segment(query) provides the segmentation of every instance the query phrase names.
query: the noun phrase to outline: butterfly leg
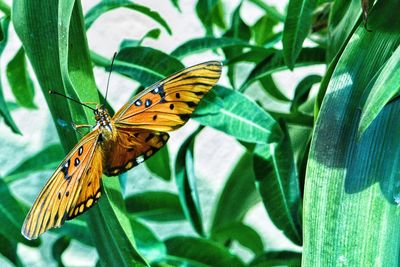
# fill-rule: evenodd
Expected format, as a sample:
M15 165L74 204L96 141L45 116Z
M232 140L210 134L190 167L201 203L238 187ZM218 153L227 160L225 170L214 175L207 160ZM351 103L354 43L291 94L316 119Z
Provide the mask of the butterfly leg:
M84 124L78 125L73 122L71 124L75 131L76 130L80 135L84 135L84 133L80 132L79 129L84 128L90 128L94 127L92 125Z
M99 103L95 102L83 102L83 104L90 105L96 105Z

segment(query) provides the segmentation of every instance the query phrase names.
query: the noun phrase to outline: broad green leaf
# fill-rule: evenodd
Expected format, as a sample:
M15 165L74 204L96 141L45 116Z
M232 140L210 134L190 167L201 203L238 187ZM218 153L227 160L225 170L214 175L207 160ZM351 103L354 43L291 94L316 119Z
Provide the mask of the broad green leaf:
M170 181L171 179L171 170L168 146L164 146L163 148L158 151L155 155L145 161L146 166L151 173L156 175L158 177L166 181Z
M211 238L216 241L222 244L226 244L234 240L238 242L243 246L249 249L256 255L257 255L263 252L264 248L262 240L260 236L254 229L247 225L240 222L234 222L220 228L214 232L212 234Z
M233 136L239 140L254 143L269 143L281 139L281 132L277 123L270 115L263 110L254 102L241 93L217 85L212 91L223 101L223 107L220 106L220 102L216 102L214 98L209 97L209 95L205 96L199 105L198 109L194 112L193 117L194 119L203 125L212 127ZM214 105L216 109L220 111L218 113L206 114L201 113L203 108L209 108Z
M29 241L23 237L21 233L21 229L24 219L24 218L27 213L27 209L18 202L18 201L10 191L6 183L0 179L0 235L4 236L6 239L11 240L17 242L21 242L29 246L37 246L40 244L40 240Z
M266 267L283 266L298 267L302 266L301 264L302 254L297 252L289 251L279 251L275 252L267 252L258 256L250 262L249 266L254 267Z
M190 259L178 257L176 256L167 255L163 258L157 261L152 263L152 266L157 267L173 266L176 267L208 267L209 265L204 264Z
M13 169L9 172L2 178L6 183L10 183L25 177L30 174L34 172L49 170L54 169L59 165L64 156L63 147L59 144L53 144L46 147L40 151L25 159Z
M203 236L205 235L202 218L202 214L199 197L197 192L195 171L194 168L194 144L196 136L200 132L202 128L201 127L190 135L184 142L181 146L178 152L176 157L175 168L175 179L179 194L180 203L183 209L184 214L191 224L194 229L198 234Z
M198 53L219 48L238 47L251 47L251 45L246 41L234 38L228 37L222 37L218 38L212 37L204 37L190 40L181 45L174 50L171 55L177 58L182 58L191 54Z
M283 54L286 65L292 70L295 66L295 63L301 51L303 43L306 38L307 37L311 27L312 18L312 14L316 6L316 0L290 0L289 2L287 14L285 21L282 41L283 45Z
M220 195L217 203L215 207L212 224L210 232L213 233L217 232L221 229L233 223L242 221L249 209L259 202L260 198L255 186L255 177L253 169L248 167L253 165L252 157L249 153L245 153L238 162L234 168L225 184L224 188Z
M302 239L300 213L301 209L300 196L300 190L297 170L290 139L285 125L281 122L281 127L284 131L285 135L281 142L267 145L258 145L255 150L253 162L255 175L257 180L258 189L262 198L265 207L272 221L290 240L296 244L301 245Z
M396 50L388 60L373 83L372 88L369 93L366 103L362 109L362 112L358 130L358 138L361 138L362 135L372 122L376 118L380 112L389 101L396 95L397 95L400 89L400 46L398 46Z
M340 50L343 45L345 45L353 33L354 30L359 22L359 18L361 13L361 1L338 0L333 2L330 14L328 26L328 30L330 38L328 44L327 54L327 58L330 62Z
M71 242L71 239L67 237L63 236L62 236L55 241L52 246L52 255L53 259L57 262L58 266L59 267L63 267L65 266L62 261L62 255L66 249L67 249Z
M285 20L285 16L278 11L277 10L275 7L269 5L262 0L249 0L249 2L251 2L258 6L259 7L264 10L264 11L269 17L277 22L284 22Z
M277 50L273 56L268 56L255 67L251 72L241 87L241 91L246 90L248 86L257 80L263 77L279 71L287 69L287 66L285 65L282 51ZM325 63L325 53L324 49L320 48L303 48L297 58L296 65L298 67Z
M135 238L136 243L139 250L147 259L151 262L164 257L166 254L166 248L164 243L160 241L150 229L144 224L134 218L130 218L131 225Z
M159 191L149 191L140 193L128 196L125 201L127 211L135 216L148 220L161 222L168 221L184 220L185 218L180 202L179 198L176 194L167 192Z
M299 107L308 99L308 96L311 89L314 84L321 82L322 77L318 75L309 75L302 79L298 84L295 89L295 93L292 102L290 109L291 112L297 112Z
M367 32L362 26L357 29L345 49L335 69L319 113L310 150L304 194L303 227L304 241L302 265L307 266L345 264L349 266L397 266L399 262L400 232L398 225L400 218L398 206L399 193L398 158L400 144L398 136L400 132L398 127L400 107L398 100L383 108L379 115L371 124L357 143L356 137L359 119L359 107L363 106L365 100L364 96L370 89L368 85L375 73L379 72L400 44L399 21L386 20L395 16L400 8L400 2L396 0L378 1L369 16L371 32Z
M111 10L118 8L126 8L142 13L161 25L169 34L172 34L172 31L165 20L160 16L160 14L143 5L137 4L127 0L103 0L89 10L85 16L85 25L86 29L89 29L96 19L97 19L104 13Z
M149 86L167 76L183 69L184 67L182 63L176 59L158 50L147 47L128 47L121 50L118 54L114 64L113 70L119 73L129 77L137 81L144 86ZM109 64L105 65L109 67Z
M232 267L238 267L245 266L243 262L236 256L230 253L226 248L219 244L208 240L199 238L191 237L184 237L176 236L178 237L173 237L166 240L165 243L167 247L167 251L169 255L178 256L178 257L190 259L196 262L202 263L209 266Z
M27 0L13 1L13 21L14 27L24 47L42 89L56 125L64 150L69 151L78 141L77 134L66 126L66 122L86 123L94 121L92 111L85 111L82 106L70 102L63 98L48 95L48 90L55 90L66 93L83 102L99 102L97 89L94 81L93 72L86 39L82 9L79 1L64 1L47 3L43 2L34 2ZM120 266L137 263L145 263L133 246L133 236L128 234L127 228L131 226L128 219L123 221L123 211L110 202L108 187L112 186L113 180L104 180L105 193L100 202L89 211L86 216L91 225L90 229L92 237L96 239L95 245L104 264ZM115 187L113 194L122 194ZM103 213L107 213L107 217L103 217ZM68 49L71 45L74 49ZM117 218L115 212L119 213Z
M34 88L33 83L29 76L25 55L23 48L21 47L16 54L12 60L8 63L6 71L8 81L18 104L23 107L32 109L37 107L34 103Z
M18 134L22 134L16 125L12 118L4 97L3 90L1 82L1 78L0 81L0 114L3 118L6 124L13 132ZM10 20L9 17L2 17L0 20L0 25L2 36L3 37L0 41L0 55L1 55L7 43L8 37L8 32L9 24Z
M314 123L314 117L303 113L302 112L286 113L282 113L278 112L268 111L269 114L274 117L274 119L278 121L278 120L283 119L286 123L291 124L308 127L313 127Z
M224 16L224 12L221 0L197 0L197 3L195 9L198 17L202 23L206 31L206 36L210 36L214 35L213 30L213 24L225 30L226 26Z

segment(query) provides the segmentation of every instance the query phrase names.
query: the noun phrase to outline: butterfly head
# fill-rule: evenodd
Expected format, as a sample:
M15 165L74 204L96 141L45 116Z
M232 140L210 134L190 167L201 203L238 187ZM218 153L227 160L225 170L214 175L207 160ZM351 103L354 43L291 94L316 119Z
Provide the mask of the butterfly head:
M109 130L110 131L112 131L111 124L111 119L109 114L106 108L102 105L98 105L94 111L95 117L97 123L101 128L105 128Z

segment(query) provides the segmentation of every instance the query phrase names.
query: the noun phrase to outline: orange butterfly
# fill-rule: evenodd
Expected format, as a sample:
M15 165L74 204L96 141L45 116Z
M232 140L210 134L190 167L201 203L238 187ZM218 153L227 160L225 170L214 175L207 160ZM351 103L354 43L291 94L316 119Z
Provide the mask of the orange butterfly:
M47 230L54 227L59 227L64 224L65 220L69 220L83 213L95 204L101 196L101 187L100 178L103 173L109 176L118 175L134 167L156 153L168 140L169 136L166 132L175 130L185 124L202 98L217 82L220 76L222 66L220 62L214 61L208 61L185 69L147 88L128 102L111 118L103 105L98 105L94 111L96 123L91 132L84 136L80 141L65 158L47 182L34 203L26 218L21 232L28 239L35 239Z

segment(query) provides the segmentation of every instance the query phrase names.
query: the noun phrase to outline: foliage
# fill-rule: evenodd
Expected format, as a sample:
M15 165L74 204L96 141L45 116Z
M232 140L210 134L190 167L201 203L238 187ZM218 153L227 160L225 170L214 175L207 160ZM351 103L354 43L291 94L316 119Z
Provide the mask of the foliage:
M201 125L189 135L175 156L167 146L145 163L149 173L165 185L165 190L149 190L134 194L125 194L124 190L132 181L123 176L102 179L104 193L98 204L84 215L51 232L55 242L50 243L53 260L60 266L64 265L62 255L75 241L96 249L100 265L109 266L283 266L373 266L400 266L400 214L397 206L400 202L399 169L400 142L399 95L400 83L400 21L395 19L400 6L399 0L356 1L334 0L289 0L285 14L262 0L241 1L230 14L226 11L227 0L196 0L192 7L205 31L168 52L144 45L149 37L155 44L162 34L173 35L174 30L162 13L127 0L102 0L84 15L79 0L40 1L14 0L11 7L0 0L0 54L4 54L10 26L15 29L21 44L7 63L5 71L9 87L3 87L4 81L0 81L0 111L2 131L9 130L16 134L30 134L21 130L13 118L18 110L48 109L56 126L60 143L48 144L25 158L0 178L0 252L2 260L18 266L26 265L24 257L16 248L19 243L44 251L48 245L47 235L33 242L25 240L19 233L28 206L12 189L22 185L27 174L50 172L81 136L64 122L94 123L94 119L90 111L63 98L49 96L48 91L53 88L82 102L98 102L104 98L96 85L93 69L102 68L109 72L110 59L88 48L87 31L99 17L118 8L123 8L146 17L160 28L144 29L145 35L135 40L122 39L113 71L140 84L139 90L183 68L187 57L207 52L223 61L226 70L221 81L202 101L192 118ZM232 165L230 174L212 208L214 212L211 218L204 214L195 166L197 140L200 135L207 135L205 128L213 128L231 137L246 152ZM290 241L303 249L272 251L254 226L245 222L245 217L257 203L261 202L271 221ZM300 69L303 76L293 88L282 87L281 72ZM186 222L193 229L190 237L184 229L165 237L160 229L166 224ZM318 65L327 69L322 75L300 68ZM48 107L35 104L35 94L44 94ZM251 9L258 9L260 15L252 20L243 15ZM171 0L169 4L182 13L180 0ZM3 90L9 90L15 101L7 101ZM244 247L251 256L244 256L236 246Z

